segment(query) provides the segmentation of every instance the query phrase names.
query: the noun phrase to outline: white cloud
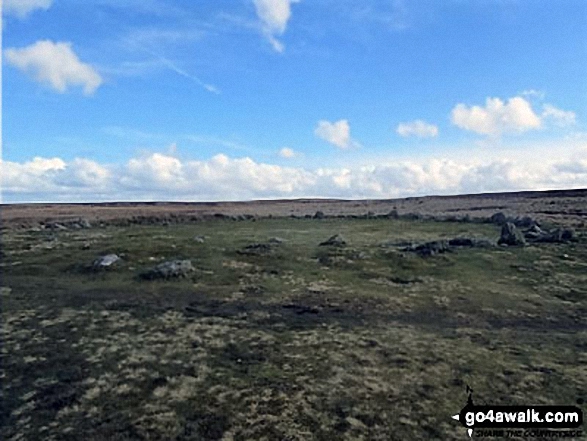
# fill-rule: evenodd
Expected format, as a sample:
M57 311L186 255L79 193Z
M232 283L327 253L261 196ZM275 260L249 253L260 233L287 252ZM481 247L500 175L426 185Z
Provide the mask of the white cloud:
M343 119L332 123L328 121L324 120L319 121L314 133L318 137L342 149L346 149L352 147L357 147L360 145L350 137L350 126L347 119Z
M427 138L434 137L438 136L439 131L437 126L432 124L427 123L421 120L417 120L409 122L401 123L397 127L396 131L400 136L405 137L414 136L422 138Z
M8 14L12 14L20 18L24 18L29 14L36 9L40 9L47 10L51 5L53 0L4 0L3 4L3 8L4 12Z
M93 67L85 63L81 62L71 47L71 43L63 42L53 42L49 40L42 40L23 48L9 48L5 50L5 56L8 63L29 74L37 81L48 85L60 93L66 92L69 86L82 86L85 95L91 95L102 83L102 78Z
M503 133L521 133L530 130L540 128L542 123L540 118L533 110L529 102L521 97L512 97L505 104L500 98L487 98L485 107L477 106L469 107L462 103L455 106L452 111L451 116L452 123L463 129L486 135L499 135Z
M300 0L253 0L258 18L261 22L263 32L266 36L276 52L283 52L285 46L275 37L282 35L285 31L291 15L291 4Z
M576 120L576 114L571 111L566 111L558 108L550 104L544 104L542 115L543 119L551 120L554 124L560 127L565 127L570 126L575 124Z
M288 147L283 147L279 152L279 156L280 156L283 158L289 159L294 158L297 154L294 150Z
M380 161L374 164L314 169L310 170L299 167L287 167L257 162L248 157L234 158L221 154L204 161L180 159L169 153L154 153L131 159L124 164L104 165L81 157L68 162L58 158L38 158L22 163L6 161L2 163L1 183L5 198L11 201L138 200L241 200L261 198L333 197L346 198L389 198L433 194L446 194L587 187L587 163L584 159L587 152L587 144L582 141L560 147L557 154L548 155L543 152L552 151L552 145L546 144L539 149L533 147L529 150L514 146L509 152L502 151L479 158L457 154L452 157L425 158L420 160Z

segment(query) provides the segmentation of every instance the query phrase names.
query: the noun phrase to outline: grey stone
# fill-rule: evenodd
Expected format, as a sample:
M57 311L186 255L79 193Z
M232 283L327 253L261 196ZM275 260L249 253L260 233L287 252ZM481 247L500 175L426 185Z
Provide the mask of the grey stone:
M332 236L325 241L319 244L319 246L342 246L346 245L346 241L341 235L337 234Z
M498 225L502 225L506 223L507 222L507 218L504 213L501 212L497 212L490 217L490 221Z
M498 245L503 245L516 246L525 245L526 243L525 239L523 235L520 230L518 230L514 224L510 222L506 222L502 227L501 233L500 237L498 241Z
M244 255L266 255L271 253L272 249L270 244L262 243L254 243L249 245L248 245L242 249L236 252L239 254Z
M313 218L316 219L321 219L325 218L325 214L321 211L317 211L314 215Z
M163 279L186 277L195 270L190 260L174 260L172 261L167 261L157 265L153 268L141 274L141 277L148 280Z
M120 260L122 259L117 255L115 254L108 254L103 256L102 256L97 259L94 261L92 266L96 269L100 269L109 267Z
M448 242L443 240L433 241L425 243L420 245L408 247L403 250L405 251L412 251L423 257L430 256L446 252L450 250Z
M552 231L543 234L536 238L536 242L557 243L565 243L576 240L575 231L569 228L567 229L556 229Z

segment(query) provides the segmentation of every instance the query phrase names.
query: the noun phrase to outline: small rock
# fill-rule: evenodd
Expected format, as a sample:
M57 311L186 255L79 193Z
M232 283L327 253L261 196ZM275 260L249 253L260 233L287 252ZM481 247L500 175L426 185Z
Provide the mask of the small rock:
M534 225L524 232L524 237L527 239L534 240L532 239L537 239L546 234L538 225Z
M556 229L547 233L544 233L535 239L537 242L556 243L565 243L576 240L575 233L573 229Z
M512 246L525 245L526 242L524 237L520 230L518 230L514 224L510 222L506 222L502 227L501 233L500 237L498 241L498 245L507 245Z
M321 211L318 211L314 214L313 218L316 219L323 219L325 218L325 214Z
M263 243L254 243L249 245L248 245L241 250L237 251L238 254L245 255L263 255L270 254L272 251L271 245Z
M397 209L392 209L387 215L388 218L396 219L399 218L399 214Z
M82 228L91 228L92 226L90 222L86 219L83 219L83 218L79 220L78 223Z
M323 242L318 245L320 246L342 246L346 245L346 241L345 240L341 235L337 234L330 237L330 238Z
M403 250L408 251L413 251L422 257L427 256L431 256L449 251L450 249L448 244L449 243L443 240L438 241L433 241L429 242L413 247L409 247Z
M205 241L205 236L201 235L198 235L194 237L194 241L198 243L204 243Z
M449 243L448 241L449 246L462 247L472 247L474 246L474 242L472 239L464 237L459 237L449 240Z
M269 243L278 244L285 242L285 239L278 237L273 237L268 240Z
M66 226L60 223L55 222L47 225L46 228L48 227L49 229L54 230L64 231L68 229Z
M96 269L100 269L109 267L120 260L119 256L115 254L109 254L100 257L94 261L92 266Z
M164 262L141 274L141 277L148 280L187 277L187 275L195 270L190 260L175 260Z

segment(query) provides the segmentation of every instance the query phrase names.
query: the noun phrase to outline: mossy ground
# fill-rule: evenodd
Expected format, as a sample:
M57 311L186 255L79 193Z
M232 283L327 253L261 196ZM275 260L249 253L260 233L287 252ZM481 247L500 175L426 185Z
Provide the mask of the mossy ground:
M2 270L2 336L0 436L4 439L68 439L107 440L140 439L308 440L360 440L463 439L464 429L450 418L466 404L465 383L473 387L478 404L572 404L587 395L587 245L583 242L522 247L469 248L426 258L401 251L400 242L419 242L463 236L497 239L500 228L489 224L359 219L268 219L255 221L208 221L194 225L114 227L52 233L6 231L3 238L5 257ZM189 279L143 282L136 275L160 261L174 258L191 259L196 270ZM97 256L110 253L124 254L121 263L106 271L92 272L85 269ZM284 239L267 253L248 255L237 252L253 242L267 242L272 236ZM318 247L319 243L338 232L349 242L346 247ZM193 239L200 234L206 237L204 244Z

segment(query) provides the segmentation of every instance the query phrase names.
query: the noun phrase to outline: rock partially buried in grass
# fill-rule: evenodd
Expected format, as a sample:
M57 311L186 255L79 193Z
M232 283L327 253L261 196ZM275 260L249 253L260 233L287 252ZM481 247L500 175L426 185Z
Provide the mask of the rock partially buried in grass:
M576 239L574 229L555 229L555 230L542 234L536 238L536 242L557 243L565 243L577 240Z
M97 259L93 262L92 267L95 269L102 269L110 267L117 262L121 260L121 258L116 254L109 254L102 256Z
M502 227L500 237L498 241L498 245L518 246L522 246L526 244L526 241L522 233L518 230L514 224L510 222L506 222Z
M242 249L237 251L238 254L245 255L255 255L257 256L270 254L272 252L272 248L270 244L262 243L254 243L249 245L248 245Z
M179 278L184 278L196 270L195 269L190 260L174 260L172 261L167 261L160 264L151 269L144 272L139 276L142 278L148 280Z
M412 251L416 253L421 256L431 256L449 251L450 251L448 242L443 240L433 241L425 243L420 245L408 247L403 250L406 251Z
M193 240L198 243L204 243L206 238L202 235L196 235Z
M531 240L538 239L547 233L539 227L540 226L534 225L524 232L524 235L526 239Z
M344 246L346 245L346 241L341 235L337 234L330 237L330 238L325 241L320 243L319 246Z
M494 243L486 239L480 239L464 237L457 237L448 241L448 245L451 247L489 247L494 246Z

